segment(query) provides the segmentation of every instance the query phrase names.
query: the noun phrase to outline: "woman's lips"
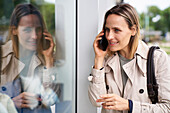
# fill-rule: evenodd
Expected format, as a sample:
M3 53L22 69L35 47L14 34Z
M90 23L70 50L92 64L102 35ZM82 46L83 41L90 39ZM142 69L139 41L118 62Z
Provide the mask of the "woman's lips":
M109 42L109 45L112 46L117 45L119 43L117 42Z
M35 41L31 42L30 40L29 43L29 44L33 45L37 45L37 42Z

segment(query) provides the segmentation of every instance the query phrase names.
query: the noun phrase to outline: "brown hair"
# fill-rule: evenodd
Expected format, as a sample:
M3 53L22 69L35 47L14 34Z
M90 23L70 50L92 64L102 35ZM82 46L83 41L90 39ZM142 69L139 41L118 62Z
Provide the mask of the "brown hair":
M139 18L137 13L134 7L130 6L132 5L121 3L123 4L119 4L115 6L106 12L104 20L103 29L105 29L106 21L107 17L112 14L115 14L123 17L127 23L130 30L135 24L136 28L136 34L134 37L133 35L131 39L130 37L129 46L130 54L130 58L134 58L133 57L138 45L138 42L140 34L140 29Z
M14 53L17 58L19 58L19 43L18 36L13 34L13 30L18 28L18 25L22 17L28 15L33 14L38 16L42 29L43 30L47 29L46 28L44 20L41 14L37 8L30 4L18 4L15 8L11 16L10 23L9 31L8 40L12 39L10 40L12 40ZM41 60L43 64L44 63L44 59L42 53L42 39L41 37L40 40L38 40L37 50L38 56Z

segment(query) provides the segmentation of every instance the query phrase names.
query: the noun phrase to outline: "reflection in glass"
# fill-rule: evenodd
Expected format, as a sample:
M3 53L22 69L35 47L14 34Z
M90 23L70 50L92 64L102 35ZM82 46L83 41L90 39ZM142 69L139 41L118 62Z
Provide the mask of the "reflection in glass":
M58 86L55 82L56 78L56 69L54 66L54 60L53 56L54 48L54 43L52 35L48 31L42 16L36 7L30 4L18 4L15 8L11 16L10 24L9 29L8 41L2 46L2 53L1 57L2 62L0 87L1 86L0 92L9 95L12 99L16 107L18 112L45 113L50 113L51 111L50 107L57 102L58 96L57 97Z

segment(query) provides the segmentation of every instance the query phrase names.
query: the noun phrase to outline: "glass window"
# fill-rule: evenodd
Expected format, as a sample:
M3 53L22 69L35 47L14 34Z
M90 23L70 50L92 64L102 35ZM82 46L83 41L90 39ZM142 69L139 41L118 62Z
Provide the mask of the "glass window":
M7 105L2 103L11 103L10 107L13 111L13 113L17 112L44 113L75 113L75 1L71 0L65 1L59 0L55 2L55 0L0 0L0 39L1 43L0 50L1 69L0 84L0 109L2 108L4 112L8 112Z

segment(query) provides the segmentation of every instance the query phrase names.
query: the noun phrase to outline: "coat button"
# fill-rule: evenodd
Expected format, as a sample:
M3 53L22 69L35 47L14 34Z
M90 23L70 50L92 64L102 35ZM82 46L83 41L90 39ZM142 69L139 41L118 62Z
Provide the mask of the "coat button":
M93 76L89 76L88 79L90 82L93 80Z
M6 91L6 87L3 86L2 89L2 91Z
M141 93L144 93L144 91L145 90L141 89L140 88L139 93L143 94Z

